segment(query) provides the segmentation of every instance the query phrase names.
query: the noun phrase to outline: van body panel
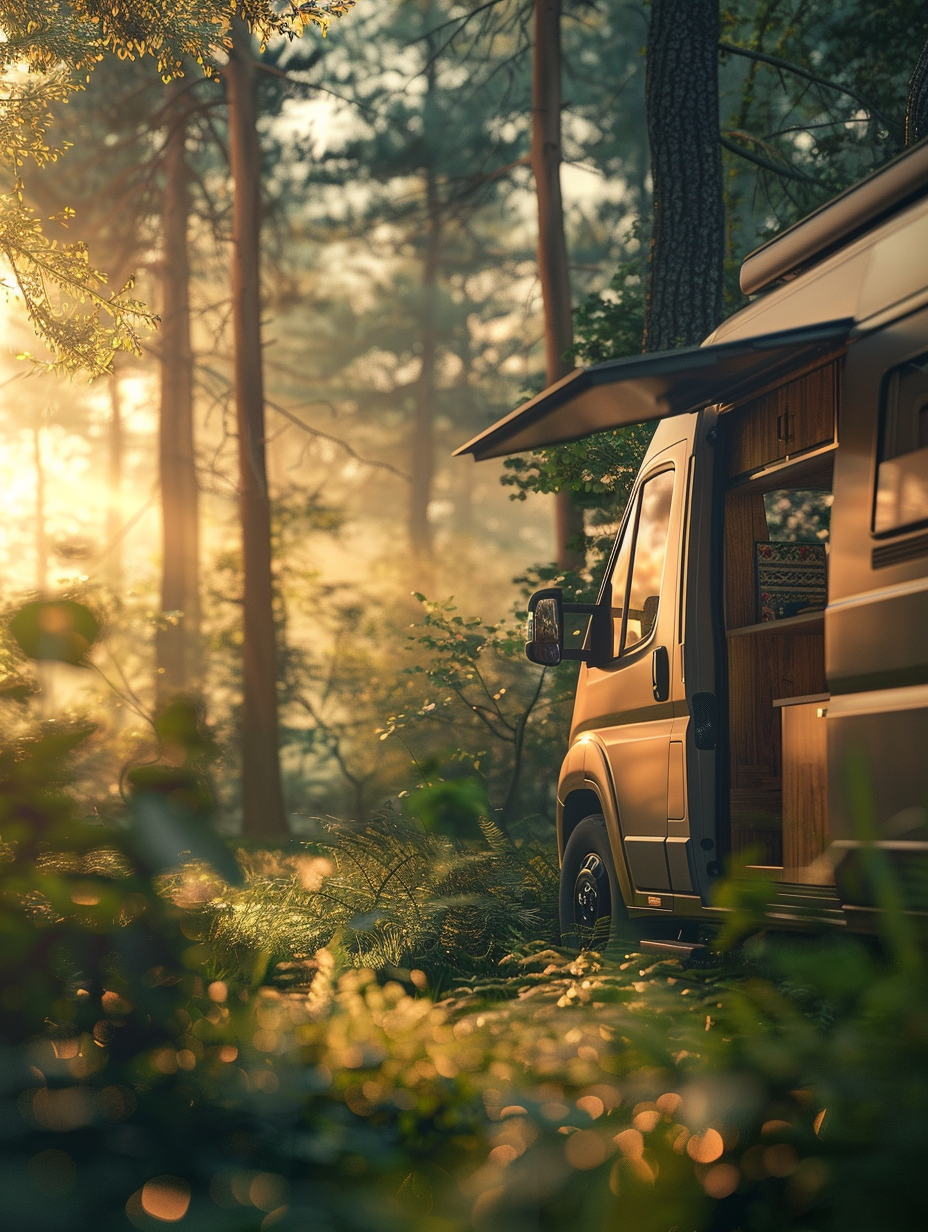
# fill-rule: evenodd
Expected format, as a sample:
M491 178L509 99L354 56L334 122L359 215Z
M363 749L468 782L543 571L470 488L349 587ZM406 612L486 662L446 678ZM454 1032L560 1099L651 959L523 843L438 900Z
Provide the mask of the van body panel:
M571 739L596 733L588 749L595 747L603 758L597 775L593 756L587 755L585 776L596 779L598 790L613 792L617 826L616 863L625 866L630 883L638 890L670 892L676 883L681 891L691 891L685 810L685 746L686 703L674 683L682 678L680 586L684 571L684 528L691 524L687 515L691 491L690 454L696 415L674 424L661 425L652 442L630 500L628 509L634 512L639 492L649 479L672 467L674 484L660 584L660 596L654 629L641 645L603 667L582 666L573 715ZM668 858L671 737L676 730L680 738L675 742L676 800L675 838L685 845L673 853L676 876L672 880ZM653 656L659 647L668 654L670 694L665 700L655 700L653 680ZM633 529L625 525L633 512L627 515L616 544Z
M719 464L717 442L718 409L712 406L688 418L691 447L691 476L689 488L679 638L688 715L675 725L673 737L684 743L687 809L685 851L695 893L707 904L726 849L726 795L720 788L722 775L727 774L725 709L717 700L724 696L726 651L720 585L721 560L719 550L722 509L715 486ZM697 748L695 728L691 716L694 697L705 701L716 699L717 728L714 741L699 741L704 747ZM670 837L683 837L682 826L671 826Z
M928 757L928 686L909 686L899 690L878 690L834 699L827 709L832 855L837 881L845 901L858 905L873 905L872 890L858 876L855 857L861 846L873 841L892 855L896 865L928 849Z
M557 830L558 852L562 855L568 836L564 828L564 815L565 805L571 793L585 789L586 785L584 770L586 751L586 740L578 740L571 744L563 761L559 775L557 789Z
M842 252L817 268L818 278L801 277L783 287L773 291L720 325L710 338L713 345L755 335L761 335L844 317L858 321L861 291L873 256L865 240L852 256Z
M830 654L826 668L832 694L856 692L862 688L880 689L928 681L928 579L921 579L922 583L917 590L904 589L898 592L883 588L873 593L841 601L828 611L826 618L826 646Z
M847 249L854 239L924 195L928 176L928 145L918 143L753 251L743 260L740 273L741 290L747 295L766 290L778 280L791 277L821 260L835 249Z
M885 688L928 680L928 554L875 567L876 553L918 538L920 528L903 528L894 534L874 535L873 516L877 479L880 407L886 375L906 361L928 351L928 311L922 310L867 336L848 348L838 451L835 460L835 505L832 516L829 603L826 613L826 671L832 693L855 692L862 688Z
M841 900L853 906L874 906L871 878L866 870L866 841L875 841L905 878L906 864L928 837L925 812L928 792L928 555L916 553L906 560L905 544L920 535L917 525L877 534L874 510L881 453L881 420L889 375L910 360L928 352L928 311L921 309L858 339L848 348L834 479L836 498L832 515L829 602L825 617L827 678L832 697L827 710L830 852ZM887 283L881 299L891 294L891 284L909 290L916 273L923 285L927 280L923 263L928 231L908 255L910 269L905 272L905 236L924 233L908 223L895 229L896 249L887 251L887 261L895 260L895 284ZM899 558L883 564L878 554L895 545Z

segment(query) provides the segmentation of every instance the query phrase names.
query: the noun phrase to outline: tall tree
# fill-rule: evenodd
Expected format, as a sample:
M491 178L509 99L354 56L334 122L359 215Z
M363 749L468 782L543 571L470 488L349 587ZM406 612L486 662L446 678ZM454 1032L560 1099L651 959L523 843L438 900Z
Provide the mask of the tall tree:
M46 522L45 483L45 471L42 447L42 430L44 415L40 414L34 421L32 427L33 453L36 477L35 502L35 523L36 527L35 544L36 565L35 586L39 595L44 594L47 585L48 563L48 540Z
M562 90L561 21L561 0L535 0L535 30L533 64L532 101L531 163L534 176L538 221L538 267L543 299L546 382L550 385L564 377L573 368L569 358L573 342L572 304L560 176L562 154L561 131ZM558 564L564 568L580 568L584 562L579 547L583 537L583 514L569 487L559 488L556 497L556 551Z
M105 530L106 576L111 590L115 593L121 590L123 582L123 551L119 536L122 529L125 440L122 406L120 367L115 361L108 377L110 401L107 448L107 501Z
M243 685L241 741L243 833L250 836L281 836L287 834L278 749L277 674L271 552L271 514L265 451L265 417L260 312L260 159L255 90L256 71L249 33L243 22L235 20L229 59L223 71L227 91L229 152L234 189L232 251L232 295L235 397L239 464L239 503L243 561Z
M658 350L700 343L721 318L725 223L719 127L718 68L719 15L718 0L652 0L647 49L646 104L654 193L654 208L645 321L645 350Z
M199 524L193 412L194 361L191 340L188 243L189 197L189 172L185 155L191 94L178 80L167 85L164 114L165 138L163 153L162 254L161 399L159 429L159 468L162 504L162 560L161 611L171 616L156 633L157 686L162 701L177 693L194 691L197 685L200 614L199 579Z
M435 464L435 436L436 367L438 351L438 283L442 237L442 218L435 167L430 164L425 169L426 221L425 249L422 265L421 325L420 330L420 371L416 387L411 456L411 477L408 515L410 548L420 562L432 556L432 532L429 520L429 507L433 488ZM434 76L430 73L429 78L434 89Z
M905 145L911 145L928 135L928 40L922 48L911 79L905 115Z

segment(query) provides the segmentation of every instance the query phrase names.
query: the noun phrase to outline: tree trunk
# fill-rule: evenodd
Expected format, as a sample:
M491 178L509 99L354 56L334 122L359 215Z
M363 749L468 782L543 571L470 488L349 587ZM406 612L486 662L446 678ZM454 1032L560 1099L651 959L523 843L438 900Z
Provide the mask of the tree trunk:
M410 548L414 558L425 565L432 557L432 535L428 517L434 473L434 420L436 388L438 281L442 234L441 206L434 167L430 164L426 169L427 224L422 276L421 319L421 367L416 387L411 456L411 475L408 522ZM435 87L431 70L430 87Z
M654 192L654 211L645 324L645 350L653 351L698 344L718 324L721 314L725 223L719 131L718 70L719 0L652 0L646 63L646 107Z
M543 298L546 369L546 380L549 385L567 375L572 366L565 358L573 344L571 296L560 179L561 149L561 0L535 0L535 32L533 66L531 163L535 182L538 219L538 266ZM581 549L583 530L582 511L578 508L570 490L561 490L556 497L556 548L558 564L563 568L580 568L584 562Z
M922 49L910 82L905 119L905 146L911 145L928 135L928 41Z
M119 370L114 361L114 370L109 374L110 414L108 433L106 538L106 579L113 594L121 591L123 584L123 561L122 544L118 539L122 526L123 516L122 500L124 453L124 433Z
M243 559L243 625L242 778L243 834L253 837L270 837L288 834L279 766L276 677L276 654L271 563L271 518L265 456L264 400L260 322L260 153L256 121L255 68L249 33L240 19L233 21L233 45L224 74L227 91L230 160L234 185L232 276L235 393L239 460L239 496Z
M48 561L48 541L46 527L45 492L45 479L41 443L41 422L36 422L33 426L33 448L36 477L35 502L36 532L35 536L36 554L35 587L39 595L43 595L47 587Z
M190 326L188 233L189 191L185 149L187 130L187 94L181 93L180 81L167 86L166 135L164 154L162 317L161 395L159 449L162 514L162 572L161 605L162 613L181 613L156 634L159 701L180 693L195 691L198 681L198 651L200 619L198 563L199 551L198 502L193 419L193 390L194 370Z

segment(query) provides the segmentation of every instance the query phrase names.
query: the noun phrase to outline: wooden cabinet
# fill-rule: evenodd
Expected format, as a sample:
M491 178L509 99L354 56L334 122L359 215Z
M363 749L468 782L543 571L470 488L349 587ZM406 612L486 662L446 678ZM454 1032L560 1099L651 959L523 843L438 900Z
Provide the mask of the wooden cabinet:
M732 477L758 470L773 463L834 441L838 395L839 361L833 362L773 389L730 412L731 420L728 426L728 475Z
M834 884L833 870L826 854L828 846L826 713L828 696L820 695L812 698L787 699L773 704L780 709L782 746L782 802L783 880L790 883L821 885Z
M735 857L751 855L752 861L767 866L785 866L797 857L793 848L787 856L787 828L784 820L789 806L793 817L801 816L804 804L786 805L786 791L796 792L797 780L805 787L806 779L792 770L787 774L781 711L794 697L802 703L807 696L825 693L823 616L815 614L728 631L729 741L731 850ZM790 766L798 765L796 756L789 752ZM824 721L816 720L823 730Z

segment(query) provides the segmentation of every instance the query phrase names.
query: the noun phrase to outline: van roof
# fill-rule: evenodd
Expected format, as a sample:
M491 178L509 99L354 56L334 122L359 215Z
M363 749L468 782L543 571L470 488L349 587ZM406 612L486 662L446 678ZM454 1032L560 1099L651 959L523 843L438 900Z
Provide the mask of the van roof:
M455 455L470 454L480 460L575 440L596 432L692 411L711 402L731 402L792 368L836 349L893 318L928 303L928 140L924 141L750 255L748 284L770 289L721 324L701 346L639 355L575 370L460 447Z
M740 285L744 294L751 295L767 289L779 280L791 278L928 192L928 139L912 147L749 254L741 264Z

